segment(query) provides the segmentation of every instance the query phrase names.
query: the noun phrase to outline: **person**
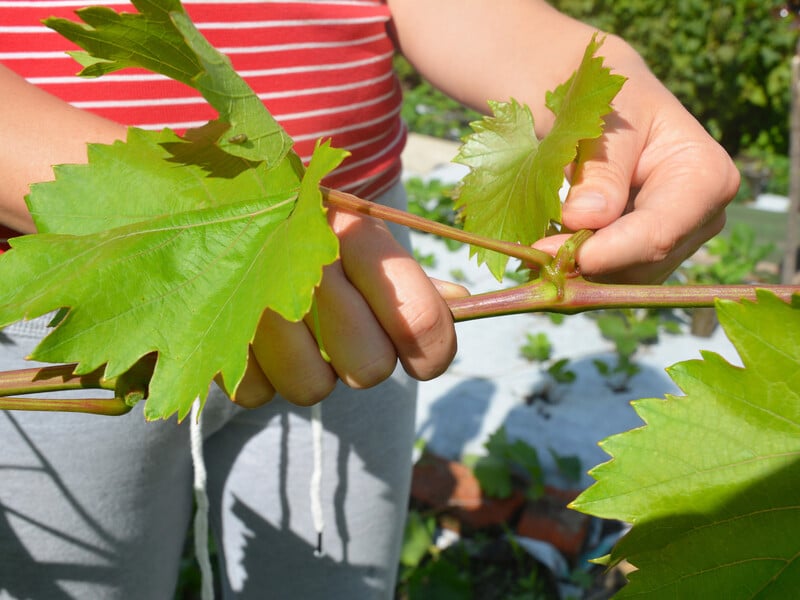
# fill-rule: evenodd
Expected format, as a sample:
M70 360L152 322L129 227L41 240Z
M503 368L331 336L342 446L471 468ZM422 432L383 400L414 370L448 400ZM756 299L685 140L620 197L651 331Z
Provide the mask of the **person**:
M414 382L441 375L456 354L456 334L445 300L464 291L429 279L403 248L404 233L369 218L332 210L329 218L341 242L341 260L326 268L317 297L331 364L323 361L308 327L265 312L254 339L246 377L231 402L213 389L204 411L203 429L212 525L219 553L224 598L392 598L409 489L414 428ZM354 153L328 183L378 201L402 206L400 153L405 133L399 116L400 88L391 71L392 53L399 50L434 86L467 105L485 112L488 100L516 99L531 106L539 135L553 124L543 98L574 71L594 30L556 11L543 0L411 0L221 1L188 0L186 9L213 44L225 52L296 141L296 151L305 158L314 139L325 136ZM2 480L0 487L0 594L16 598L167 598L173 593L192 503L188 429L170 422L146 423L137 410L115 419L67 414L6 413L0 416ZM738 187L738 173L728 156L654 76L627 42L608 34L600 51L609 67L628 78L606 120L605 135L585 148L562 213L566 227L597 230L577 255L582 274L595 279L632 282L660 281L724 225L724 209ZM32 182L52 180L52 165L86 161L85 143L123 139L126 125L189 127L210 118L192 94L158 78L124 74L87 83L67 77L76 69L58 54L69 45L37 25L41 19L88 3L44 0L0 3L0 131L5 142L0 148L0 223L20 233L35 230L23 199ZM322 499L327 524L324 557L314 557L316 534L311 521L308 488L312 459L307 406L324 399ZM40 320L10 325L1 334L0 369L19 368L46 328ZM564 236L552 236L536 246L553 253Z

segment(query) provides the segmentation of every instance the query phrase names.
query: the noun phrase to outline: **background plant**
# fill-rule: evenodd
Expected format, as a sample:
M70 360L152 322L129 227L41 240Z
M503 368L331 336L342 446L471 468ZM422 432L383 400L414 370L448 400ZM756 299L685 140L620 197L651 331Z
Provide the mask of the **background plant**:
M780 16L786 3L779 0L728 0L712 3L702 0L684 0L677 2L658 0L550 0L555 7L600 29L622 36L638 50L656 75L706 127L731 155L737 156L744 148L757 147L778 154L785 154L788 147L788 121L790 94L790 61L795 51L796 35L792 28L792 18Z
M561 396L556 392L556 387L567 385L574 382L577 376L569 367L570 359L566 357L558 359L553 359L553 346L547 334L542 332L526 333L525 340L519 351L521 356L530 362L539 365L543 381L526 397L531 401L538 398L548 402L557 402Z
M759 281L757 270L759 263L774 251L774 244L761 244L757 243L754 229L745 223L736 223L731 229L728 235L719 235L706 242L705 247L709 256L707 260L689 262L679 270L689 283L708 283L731 284Z
M431 85L399 54L393 62L404 92L404 100L401 113L410 130L417 133L456 141L471 132L469 123L480 118L480 114L447 96Z
M615 351L615 361L610 363L602 359L596 359L592 362L600 375L604 377L609 388L616 392L628 391L630 380L642 370L633 358L641 346L657 343L661 332L680 333L679 325L673 320L669 311L645 309L621 309L593 314L602 336L613 343Z

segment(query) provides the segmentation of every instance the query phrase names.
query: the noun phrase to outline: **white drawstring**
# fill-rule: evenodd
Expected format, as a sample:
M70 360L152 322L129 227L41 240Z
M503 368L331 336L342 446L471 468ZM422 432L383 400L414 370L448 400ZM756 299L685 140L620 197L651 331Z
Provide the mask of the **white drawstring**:
M208 525L209 503L206 485L207 478L203 454L203 441L201 424L202 414L200 408L200 400L198 397L192 406L190 428L190 437L191 455L194 473L194 480L193 484L196 506L196 510L194 518L194 536L195 554L201 573L201 600L213 600L214 596L213 583L213 577L208 546Z
M321 493L322 469L322 438L321 403L317 403L311 407L311 423L313 447L313 469L310 484L310 490L311 512L313 524L317 534L317 542L314 554L318 557L323 556L322 541L322 535L324 527Z
M196 558L201 572L201 600L214 600L213 584L213 577L208 546L208 524L209 502L206 487L207 478L203 454L203 443L201 422L200 399L198 398L192 406L190 428L191 455L194 473L194 491L196 506L194 521L194 537ZM321 402L311 407L310 415L313 449L313 467L309 489L311 514L314 528L317 534L317 541L314 553L317 557L323 556L322 537L324 526L321 492L322 477L323 437Z

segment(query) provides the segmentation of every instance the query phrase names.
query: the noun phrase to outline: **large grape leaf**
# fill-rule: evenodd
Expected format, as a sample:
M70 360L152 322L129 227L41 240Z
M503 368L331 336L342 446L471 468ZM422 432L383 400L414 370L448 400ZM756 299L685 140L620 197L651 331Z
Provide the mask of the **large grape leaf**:
M144 412L148 418L186 417L196 396L205 399L210 381L219 374L227 390L233 392L241 381L257 322L266 307L295 322L308 312L324 266L338 257L338 241L328 224L319 189L321 179L342 161L347 152L319 144L306 170L290 147L291 140L225 58L202 38L176 0L137 0L138 14L118 13L98 5L78 11L85 25L52 18L46 23L89 51L75 54L89 77L133 66L153 70L197 88L220 114L220 118L181 137L168 130L153 133L130 128L126 142L88 147L88 164L56 166L56 181L34 185L27 201L40 234L14 239L11 250L0 257L0 280L14 283L0 291L0 326L57 310L56 326L30 357L45 362L77 363L76 373L83 374L105 365L106 378L121 376L145 355L157 355Z
M205 398L211 379L221 373L227 389L233 392L244 374L249 345L262 312L267 306L290 320L300 320L310 309L314 289L321 279L322 267L338 257L338 242L327 223L319 187L320 179L339 164L346 153L319 145L301 183L290 189L260 190L256 181L235 190L240 196L212 206L191 208L184 195L176 194L177 211L159 209L156 203L143 201L144 220L123 218L112 230L99 227L93 214L91 232L81 231L81 214L73 228L83 233L46 233L11 239L12 249L0 257L0 281L15 282L0 291L0 326L63 308L70 308L30 357L44 362L77 363L76 373L88 373L105 364L105 377L115 377L127 371L141 357L154 352L158 355L145 409L147 418L166 418L177 412L182 420L196 397ZM133 190L132 198L116 185L108 195L97 181L108 177L105 160L100 162L98 178L75 177L38 187L31 204L39 195L54 201L63 190L68 198L86 190L81 181L93 181L92 197L111 214L139 201L142 190ZM177 167L165 162L158 188L162 200L197 175L191 167ZM219 184L208 178L188 186L194 194L211 194ZM114 151L129 152L131 147L119 143L103 151L113 159ZM91 162L80 170L91 171L96 167ZM268 171L262 181L271 179Z
M219 140L219 145L228 153L251 160L266 161L269 167L278 164L291 149L292 140L269 113L257 96L233 69L228 58L216 51L196 29L178 0L131 0L139 13L118 13L104 6L92 6L75 11L84 24L60 18L46 19L45 24L86 50L70 53L83 67L80 76L95 77L129 67L141 67L195 87L219 113L221 120L229 127Z
M607 439L600 445L614 458L590 472L598 481L576 499L572 506L589 514L633 523L632 529L614 548L608 560L613 564L625 559L637 568L618 597L675 598L794 598L800 589L800 317L798 296L792 306L761 290L756 302L719 302L717 308L721 324L740 355L743 366L735 366L713 353L703 353L702 360L683 361L668 370L686 396L639 400L633 405L647 425Z
M580 140L596 138L602 134L603 116L611 110L611 102L624 83L624 77L612 74L595 55L602 42L593 37L578 68L571 78L548 95L547 104L556 116L552 129L540 142L536 137L532 115L529 108L512 99L508 102L489 102L493 115L471 124L474 132L466 137L454 161L469 166L470 170L456 189L456 206L464 212L464 229L492 238L529 245L546 235L552 224L560 222L561 214L559 191L563 183L565 169L576 157ZM472 251L480 263L485 263L498 280L502 279L508 260L508 256L473 246Z

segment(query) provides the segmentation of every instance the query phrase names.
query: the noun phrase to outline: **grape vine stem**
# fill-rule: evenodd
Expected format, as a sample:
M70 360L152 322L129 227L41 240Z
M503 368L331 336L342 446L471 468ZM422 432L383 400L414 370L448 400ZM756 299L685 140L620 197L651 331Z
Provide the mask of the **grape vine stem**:
M588 281L579 275L575 259L577 249L592 233L580 230L567 241L555 257L527 246L490 239L399 210L376 204L337 190L322 188L323 197L329 205L410 227L425 232L496 251L521 260L538 269L539 277L533 281L514 287L448 300L455 322L535 311L557 312L567 314L611 308L660 307L686 308L714 306L718 299L739 301L745 299L756 300L756 289L765 289L789 303L795 294L800 294L800 286L705 285L691 286L604 284ZM75 374L76 364L67 364L0 372L0 410L25 410L82 412L105 415L120 415L128 412L134 404L147 395L147 386L156 362L156 354L151 354L144 357L128 371L118 377L106 379L102 376L103 368L88 374ZM96 389L111 391L114 396L103 398L66 398L14 397L58 391Z

